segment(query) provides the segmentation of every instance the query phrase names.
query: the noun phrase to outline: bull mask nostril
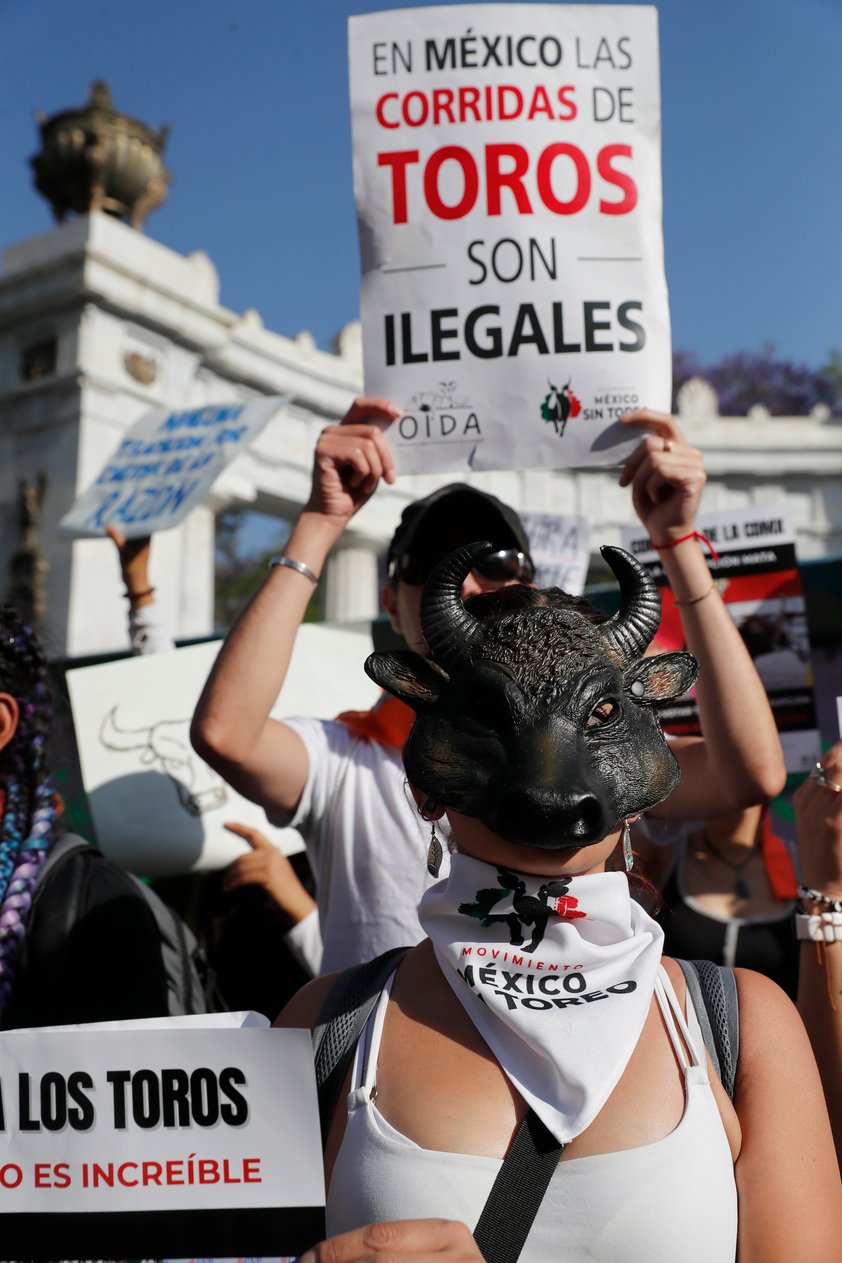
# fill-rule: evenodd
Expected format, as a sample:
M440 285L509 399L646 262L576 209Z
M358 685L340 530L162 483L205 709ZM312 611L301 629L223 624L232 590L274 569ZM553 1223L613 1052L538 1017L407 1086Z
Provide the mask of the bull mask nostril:
M506 838L521 845L538 847L542 849L564 849L586 845L599 840L606 833L606 822L602 806L594 795L587 793L560 798L556 795L521 789L508 794L500 805L494 827Z
M575 804L569 830L570 834L587 842L598 840L605 834L605 820L602 806L598 799L592 795L586 795Z

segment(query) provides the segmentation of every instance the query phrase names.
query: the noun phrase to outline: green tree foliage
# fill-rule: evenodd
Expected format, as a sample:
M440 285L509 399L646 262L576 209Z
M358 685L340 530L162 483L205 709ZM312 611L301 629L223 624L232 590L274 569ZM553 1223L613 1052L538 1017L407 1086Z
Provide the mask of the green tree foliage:
M259 533L267 539L257 547L246 544L245 537L249 523L257 516L244 509L229 509L218 515L216 521L215 560L215 596L214 619L216 631L223 634L228 630L244 606L266 577L269 560L272 556L282 552L290 533L290 522L277 518L277 531L270 530ZM320 585L315 589L303 621L312 622L322 621L323 616L322 591Z

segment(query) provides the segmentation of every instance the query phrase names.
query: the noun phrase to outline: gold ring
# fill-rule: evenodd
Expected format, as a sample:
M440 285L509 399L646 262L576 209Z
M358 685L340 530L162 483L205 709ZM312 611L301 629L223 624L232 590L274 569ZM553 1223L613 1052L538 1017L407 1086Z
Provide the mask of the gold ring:
M829 780L825 769L821 763L817 762L810 774L811 778L816 780L820 784L828 788L837 793L842 793L842 786L839 785Z

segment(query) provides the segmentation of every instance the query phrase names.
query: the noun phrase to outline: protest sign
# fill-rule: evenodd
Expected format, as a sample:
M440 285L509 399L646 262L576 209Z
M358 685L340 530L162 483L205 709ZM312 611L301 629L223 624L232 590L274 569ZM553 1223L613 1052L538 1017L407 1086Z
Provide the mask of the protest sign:
M406 412L387 432L400 472L619 464L636 440L624 439L616 418L636 406L669 409L671 385L670 331L661 228L660 116L657 11L651 6L478 4L371 13L349 20L349 57L355 188L361 249L365 393L393 398Z
M213 405L180 411L157 409L146 412L130 427L94 482L77 500L59 524L63 532L76 536L102 538L106 524L112 523L128 539L175 527L203 500L216 478L236 456L245 451L287 399L279 396L244 404Z
M262 1028L215 1029L211 1039L196 1018L193 1029L168 1030L165 1023L132 1024L97 1030L75 1027L0 1034L0 1128L5 1152L0 1164L3 1258L151 1258L226 1254L238 1256L298 1254L324 1236L323 1166L310 1032Z
M530 553L536 567L535 582L540 587L558 587L573 595L580 595L584 589L590 558L590 524L587 518L576 515L552 514L521 512L519 516L529 539Z
M748 649L767 692L781 739L788 772L808 771L819 755L808 631L803 591L795 550L795 536L783 507L765 505L700 514L698 530L710 540L719 557L709 559L710 570L722 597ZM623 530L623 546L639 558L659 584L663 605L661 624L654 643L661 652L684 647L684 636L679 615L658 554L638 525ZM682 735L700 733L696 703L688 696L660 709L665 730Z
M247 850L246 844L224 828L225 821L237 821L270 833L290 853L303 847L295 831L270 831L262 808L239 795L193 751L189 738L190 720L220 646L218 641L165 653L138 657L68 671L67 678L83 780L99 844L110 859L135 872L155 876L222 867ZM277 717L301 714L330 718L343 710L365 708L375 702L380 692L364 673L362 663L372 647L369 627L340 628L307 623L298 632L287 680L272 712Z

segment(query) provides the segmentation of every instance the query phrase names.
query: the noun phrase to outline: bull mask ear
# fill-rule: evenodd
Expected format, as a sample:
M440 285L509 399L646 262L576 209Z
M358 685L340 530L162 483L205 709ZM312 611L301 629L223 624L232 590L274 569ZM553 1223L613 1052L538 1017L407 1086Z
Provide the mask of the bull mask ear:
M623 679L624 690L637 705L652 707L680 696L694 684L699 674L699 666L695 657L684 651L677 651L640 659L625 671Z
M417 711L432 705L441 695L449 682L449 676L434 663L410 651L375 652L365 660L364 668L369 677L380 686Z
M645 568L630 554L621 548L606 546L599 549L618 581L621 592L621 608L614 616L598 627L601 638L618 654L622 664L626 665L640 657L651 642L659 625L661 613L661 602L657 587Z
M471 648L482 639L482 624L466 610L461 598L462 585L478 559L492 550L492 545L486 541L462 546L447 556L431 573L423 589L419 610L422 631L433 658L447 668L468 664L472 659Z

